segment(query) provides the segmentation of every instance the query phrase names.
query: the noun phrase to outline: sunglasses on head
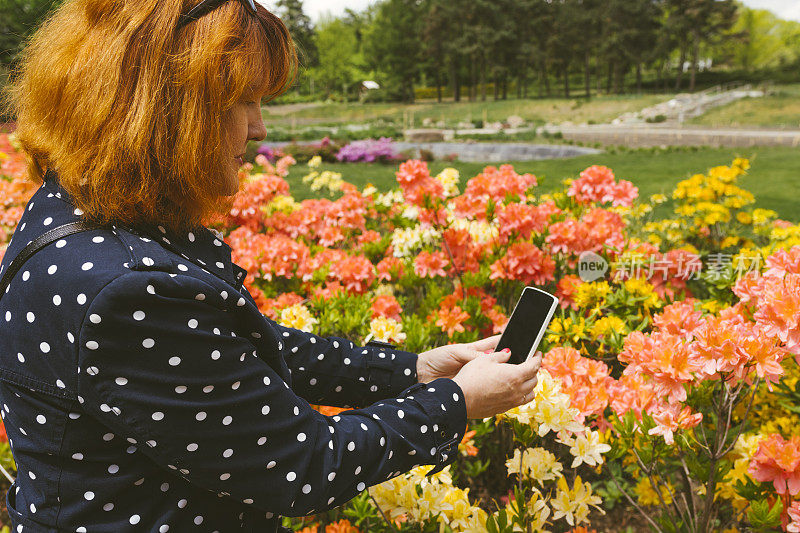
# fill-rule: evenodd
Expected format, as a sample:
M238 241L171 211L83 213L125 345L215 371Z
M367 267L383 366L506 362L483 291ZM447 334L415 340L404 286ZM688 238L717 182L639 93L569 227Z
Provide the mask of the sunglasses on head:
M178 24L179 29L185 25L197 19L218 7L226 3L229 0L202 0L202 1L185 14L181 15ZM257 13L255 2L255 0L240 0L243 5L247 8L249 12L255 16Z

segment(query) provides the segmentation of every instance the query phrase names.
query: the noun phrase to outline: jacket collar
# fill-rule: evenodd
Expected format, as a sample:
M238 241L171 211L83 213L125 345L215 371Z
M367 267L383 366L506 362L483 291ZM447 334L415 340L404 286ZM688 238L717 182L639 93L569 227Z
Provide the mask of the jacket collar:
M234 287L239 291L247 274L247 270L232 262L231 254L232 249L223 239L222 234L216 230L199 225L188 232L179 234L171 231L156 223L141 223L132 228L123 228L138 234L143 234L157 242L163 247L202 267L221 278ZM49 170L45 173L43 186L56 197L75 207L74 201L58 181L58 177L55 171ZM74 218L80 218L77 209Z

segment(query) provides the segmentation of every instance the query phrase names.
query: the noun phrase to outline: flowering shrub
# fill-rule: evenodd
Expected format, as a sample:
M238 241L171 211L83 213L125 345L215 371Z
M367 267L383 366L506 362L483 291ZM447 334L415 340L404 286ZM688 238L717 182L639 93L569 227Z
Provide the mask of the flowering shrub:
M296 158L259 156L240 171L241 189L231 212L207 223L223 232L237 263L248 270L244 283L265 315L294 328L366 342L372 339L393 342L414 353L448 343L468 342L502 331L522 287L531 283L558 295L562 303L539 348L545 353L534 400L493 418L471 421L454 464L428 479L429 466L421 466L367 490L346 505L303 521L285 518L285 525L304 531L585 531L605 513L636 513L654 531L729 531L742 529L800 531L800 369L800 229L757 206L754 197L736 184L750 164L743 159L682 181L673 192L674 212L670 219L653 219L653 208L667 198L639 199L637 188L605 167L591 166L557 192L540 195L535 175L517 173L511 165L490 166L464 183L455 168L432 175L424 161L409 160L397 166L397 189L382 193L370 185L360 191L340 174L324 170L322 157L309 157L305 182L328 197L296 202L285 179ZM0 136L1 165L0 254L35 187L22 180L22 159L7 136ZM586 261L605 265L599 276L587 276ZM321 412L332 416L344 409L316 405ZM13 474L13 463L0 463Z
M377 140L369 139L354 141L343 147L336 156L337 161L352 162L392 162L400 157L395 149L391 138L382 137Z

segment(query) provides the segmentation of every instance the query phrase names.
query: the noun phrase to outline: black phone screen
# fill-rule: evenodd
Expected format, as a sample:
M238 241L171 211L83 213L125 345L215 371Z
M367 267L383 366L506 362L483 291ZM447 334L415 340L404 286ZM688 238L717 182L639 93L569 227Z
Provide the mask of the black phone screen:
M526 287L523 292L514 309L511 317L499 341L496 351L500 351L506 348L512 350L508 363L518 364L524 362L541 339L549 323L558 300L555 296L540 290L530 287Z

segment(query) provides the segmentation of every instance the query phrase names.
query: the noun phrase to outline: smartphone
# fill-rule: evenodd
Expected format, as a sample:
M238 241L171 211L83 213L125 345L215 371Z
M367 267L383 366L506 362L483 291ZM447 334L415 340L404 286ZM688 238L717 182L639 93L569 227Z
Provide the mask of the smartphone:
M523 291L502 334L495 351L501 351L507 347L512 351L508 363L518 364L522 363L534 355L558 305L559 299L555 296L537 288L528 286Z

